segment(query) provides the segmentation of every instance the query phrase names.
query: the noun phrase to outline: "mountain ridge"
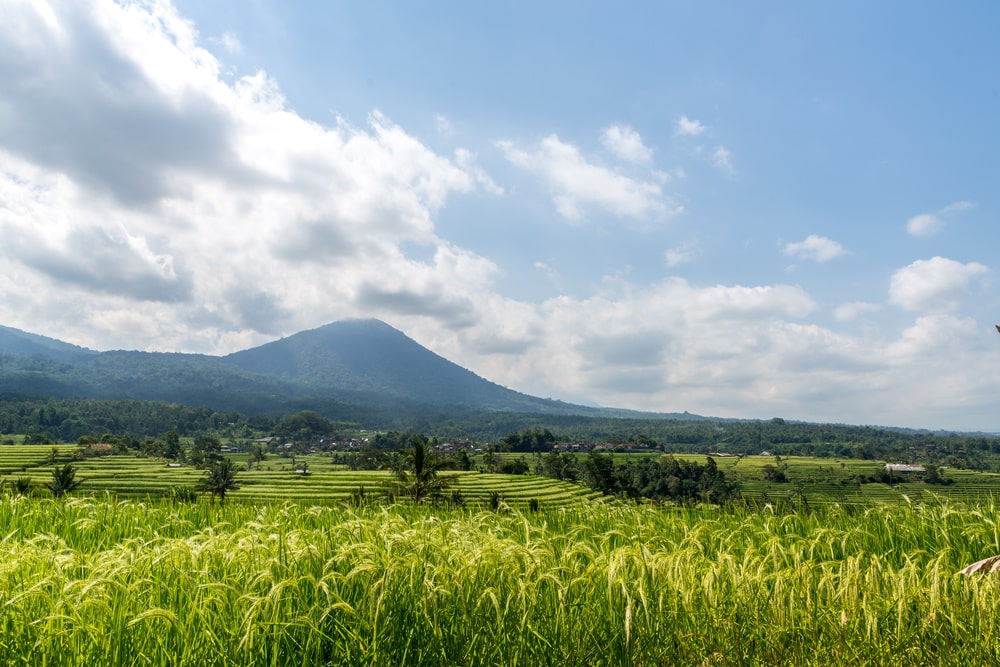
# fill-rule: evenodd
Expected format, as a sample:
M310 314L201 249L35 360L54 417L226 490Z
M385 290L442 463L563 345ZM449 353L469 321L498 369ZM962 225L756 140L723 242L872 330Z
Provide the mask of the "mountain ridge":
M277 414L312 408L331 417L378 421L398 412L446 414L482 411L595 416L670 417L676 415L591 407L531 396L489 381L418 344L406 334L377 319L357 319L334 322L227 355L214 355L116 350L100 352L8 327L0 327L0 395L32 395L59 398L126 398L163 401L259 414ZM684 418L699 418L685 413Z

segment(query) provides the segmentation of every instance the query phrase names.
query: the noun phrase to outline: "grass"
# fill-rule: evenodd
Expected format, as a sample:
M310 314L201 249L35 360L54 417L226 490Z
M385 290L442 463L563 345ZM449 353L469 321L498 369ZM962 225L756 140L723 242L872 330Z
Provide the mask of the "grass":
M961 566L1000 550L1000 508L991 503L979 508L945 502L857 509L831 507L808 513L690 508L668 509L589 503L525 514L396 505L379 507L226 504L119 501L106 497L59 501L37 498L0 498L0 643L0 664L71 665L639 665L835 665L997 664L1000 652L1000 580L955 575Z

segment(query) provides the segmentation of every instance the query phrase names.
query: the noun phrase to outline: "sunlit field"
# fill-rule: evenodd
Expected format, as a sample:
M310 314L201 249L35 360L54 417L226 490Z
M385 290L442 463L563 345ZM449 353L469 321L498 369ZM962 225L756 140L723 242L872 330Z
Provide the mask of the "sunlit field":
M996 664L1000 657L1000 582L956 574L960 567L1000 550L1000 509L939 503L776 514L772 510L654 508L587 502L537 513L420 507L410 504L312 507L293 503L270 505L116 501L111 497L54 499L11 496L0 499L0 625L0 663L14 665L406 665Z

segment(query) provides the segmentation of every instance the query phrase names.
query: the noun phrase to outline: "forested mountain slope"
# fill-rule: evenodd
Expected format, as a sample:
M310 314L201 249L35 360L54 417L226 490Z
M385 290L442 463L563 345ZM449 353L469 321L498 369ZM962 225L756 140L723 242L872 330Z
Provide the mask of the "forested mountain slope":
M282 414L299 409L314 409L335 418L349 418L371 423L397 412L415 413L424 412L466 414L471 411L505 411L527 413L597 415L603 410L529 396L492 383L434 353L379 320L349 320L328 325L222 357L206 355L125 351L96 352L51 339L7 328L0 329L0 395L41 397L157 400L257 414Z

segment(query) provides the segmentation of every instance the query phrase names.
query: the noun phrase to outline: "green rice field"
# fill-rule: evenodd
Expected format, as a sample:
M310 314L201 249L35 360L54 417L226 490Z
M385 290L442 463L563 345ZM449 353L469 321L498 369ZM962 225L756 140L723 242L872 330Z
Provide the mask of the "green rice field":
M976 507L950 502L821 509L806 513L734 508L670 508L583 502L533 513L393 504L380 506L226 503L117 500L110 496L56 499L7 496L0 499L0 665L30 665L983 665L1000 663L1000 578L956 574L962 566L1000 551L1000 508L992 502Z
M144 499L167 494L174 487L191 487L200 480L205 472L189 465L170 467L163 459L117 455L71 460L77 446L59 445L57 462L50 461L53 446L31 445L0 446L0 480L28 477L40 488L50 480L53 467L71 462L83 483L75 495L110 495L119 499L130 498ZM240 470L237 479L240 489L227 495L227 499L238 502L279 502L322 503L347 501L362 488L369 499L384 496L397 487L397 479L390 471L349 471L342 465L333 465L329 455L313 454L292 459L273 456L249 470ZM446 493L458 490L466 502L474 505L488 503L492 494L498 494L508 506L523 506L534 500L541 505L557 506L594 498L600 495L583 486L532 475L514 476L466 471L450 471L442 474L454 478ZM235 455L234 459L245 465L247 456ZM309 475L300 474L305 462Z
M748 456L715 458L718 467L738 482L743 499L759 505L787 503L806 508L823 505L865 506L871 503L904 504L927 499L943 498L974 503L1000 498L1000 474L958 469L944 470L944 476L954 481L948 485L929 485L902 475L894 484L857 482L857 476L868 477L882 468L885 462L850 459L839 460L805 457L781 457ZM76 445L59 445L57 463L50 461L53 449L51 445L0 445L0 481L28 477L39 487L50 481L53 466L71 462L83 482L76 495L107 493L119 498L145 498L167 494L173 487L194 486L204 473L192 466L169 467L164 459L119 455L73 460ZM226 496L237 502L282 502L325 503L348 500L362 488L369 498L383 496L396 487L396 479L390 471L351 471L342 465L334 465L329 454L311 454L290 459L273 455L251 470L241 470L237 478L240 489ZM474 505L487 503L492 494L499 494L508 505L522 507L533 500L550 507L596 498L596 493L579 484L561 482L534 475L512 476L474 471L447 471L454 480L447 493L457 489L465 500ZM764 481L764 467L779 464L788 479L783 483ZM705 455L676 455L703 464ZM616 455L618 460L659 455L654 454ZM231 456L244 468L248 457L238 454ZM309 475L298 473L306 462Z

